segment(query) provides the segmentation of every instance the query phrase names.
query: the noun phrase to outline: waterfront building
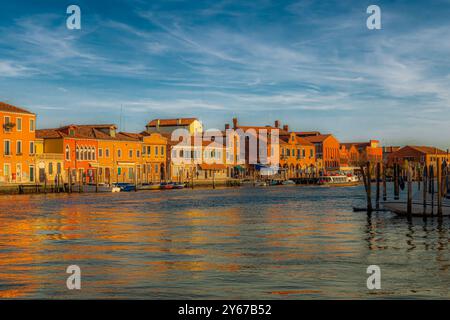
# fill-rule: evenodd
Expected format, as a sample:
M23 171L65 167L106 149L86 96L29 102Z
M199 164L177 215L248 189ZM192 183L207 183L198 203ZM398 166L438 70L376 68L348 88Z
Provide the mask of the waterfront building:
M341 170L346 171L346 169L356 169L360 167L360 165L364 165L369 162L373 165L383 162L383 150L378 140L371 140L368 142L355 142L341 143L340 148Z
M339 154L340 145L339 141L331 134L320 134L319 132L311 133L306 134L301 132L296 132L297 136L302 137L311 143L315 146L316 159L321 160L320 162L323 166L318 169L321 171L327 172L332 171L336 171L340 169L340 152Z
M168 138L159 133L153 133L141 132L142 148L142 171L143 175L142 180L143 182L148 183L160 182L166 180L167 176L167 162L169 153L167 152L168 142Z
M67 178L67 174L64 165L64 154L60 153L48 153L44 152L44 138L36 138L35 143L36 154L35 155L35 165L37 173L36 181L42 184L53 185L64 183Z
M276 132L279 136L289 134L289 129L288 125L284 125L281 129L280 121L276 120L273 127L269 125L263 126L243 126L239 124L237 118L233 118L233 129L236 131L242 130L243 136L239 138L237 150L236 150L239 155L239 162L244 166L247 176L252 176L261 168L268 166L279 166L279 154L275 153L279 151L279 139L274 142L278 145L273 145L272 136ZM261 150L260 147L265 144L266 146L266 150ZM229 124L226 124L225 129L229 128ZM244 147L240 145L244 143Z
M22 108L14 106L8 103L0 102L0 183L20 183L35 182L36 178L35 157L35 141L36 115Z
M172 119L155 119L151 121L146 125L146 129L147 133L152 133L156 132L166 134L170 134L177 129L183 129L188 130L190 135L203 134L203 126L201 122L196 118L174 118Z
M402 148L389 154L388 159L388 166L395 164L403 165L406 161L411 164L416 165L424 166L424 165L436 167L438 159L441 163L445 160L448 165L450 158L448 151L441 150L435 147L425 146L406 146Z
M66 171L65 182L80 183L95 183L98 165L98 142L90 127L71 124L60 128L42 129L36 131L36 137L43 140L43 154L58 154L63 155L64 163L64 170Z
M299 137L293 132L280 136L280 166L285 179L297 178L316 173L315 147L312 143L301 137Z
M401 149L401 147L399 146L384 146L383 148L382 146L383 158L383 162L386 163L388 162L389 155Z

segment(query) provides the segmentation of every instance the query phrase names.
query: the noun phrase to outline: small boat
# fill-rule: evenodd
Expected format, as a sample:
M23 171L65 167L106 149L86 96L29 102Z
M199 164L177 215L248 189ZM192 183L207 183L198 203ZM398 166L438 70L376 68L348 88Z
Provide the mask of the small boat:
M173 189L182 189L186 186L184 184L180 183L176 183L174 184L173 185Z
M128 183L116 183L115 186L116 187L120 188L121 192L125 192L136 191L136 186L134 184Z
M88 184L83 186L82 188L83 192L89 193L93 193L97 192L101 193L110 192L118 192L114 190L117 188L113 186L110 186L109 184L101 183L97 184L99 185L93 184Z
M261 181L257 183L257 186L262 186L260 187L267 186L268 186L268 183L264 181Z
M137 190L157 190L161 189L161 188L160 184L143 184L137 188L139 189Z
M171 183L169 183L164 182L160 184L160 188L163 189L172 189L174 188L174 184L170 182Z
M292 180L285 180L280 184L285 185L295 185L296 183Z
M330 175L328 176L323 176L319 177L318 182L319 185L336 186L354 186L360 184L360 181L358 177L353 175Z

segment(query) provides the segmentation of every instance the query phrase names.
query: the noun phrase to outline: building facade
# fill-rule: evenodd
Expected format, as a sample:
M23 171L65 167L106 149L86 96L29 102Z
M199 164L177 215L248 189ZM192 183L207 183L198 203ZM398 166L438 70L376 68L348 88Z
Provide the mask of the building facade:
M36 181L35 152L35 145L36 115L24 109L0 101L0 183L27 183Z

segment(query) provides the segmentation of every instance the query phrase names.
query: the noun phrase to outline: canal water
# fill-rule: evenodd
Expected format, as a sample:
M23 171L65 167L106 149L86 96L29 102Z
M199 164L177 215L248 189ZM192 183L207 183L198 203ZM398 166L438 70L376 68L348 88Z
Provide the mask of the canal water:
M247 299L450 298L450 279L449 220L415 218L409 222L390 213L377 213L369 217L364 213L354 213L351 207L365 205L363 187L332 188L312 186L276 186L272 187L151 191L109 194L61 194L0 196L0 298L79 299ZM66 269L70 264L81 267L81 290L68 290L66 286ZM378 265L381 269L381 290L368 290L366 285L368 265Z

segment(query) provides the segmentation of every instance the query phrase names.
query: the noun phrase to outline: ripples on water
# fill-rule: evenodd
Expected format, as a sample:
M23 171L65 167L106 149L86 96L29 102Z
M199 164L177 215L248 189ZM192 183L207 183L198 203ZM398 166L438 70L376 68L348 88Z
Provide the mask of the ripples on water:
M388 213L373 214L369 219L365 213L352 213L352 205L364 206L363 187L338 188L279 186L281 187L180 190L109 194L66 194L0 196L0 298L56 298L233 299L408 298L449 298L449 219L439 222L435 219L408 221ZM382 273L382 289L375 292L366 289L366 267L372 264L380 265ZM66 290L66 267L74 263L82 268L82 290Z

